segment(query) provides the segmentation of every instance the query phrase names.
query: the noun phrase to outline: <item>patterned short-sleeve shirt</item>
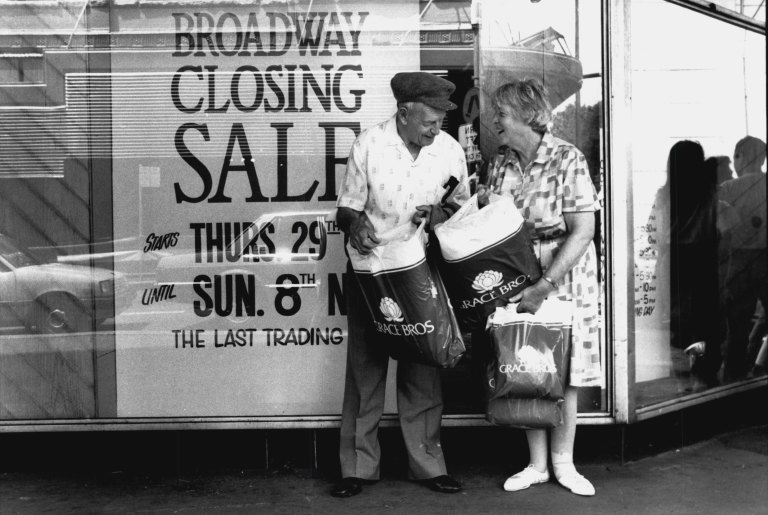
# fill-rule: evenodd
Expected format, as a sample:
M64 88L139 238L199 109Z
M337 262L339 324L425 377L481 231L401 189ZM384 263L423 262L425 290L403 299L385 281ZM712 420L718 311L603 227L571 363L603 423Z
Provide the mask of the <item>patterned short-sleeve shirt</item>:
M459 182L449 199L462 205L469 197L469 192L465 154L458 142L442 131L435 138L432 144L421 148L419 155L414 160L405 144L397 132L395 116L362 132L354 142L348 159L346 173L341 185L337 203L337 207L347 207L367 214L377 232L383 232L409 221L419 205L433 205L439 202L446 191L445 186L453 175Z
M593 212L600 209L598 196L589 174L585 157L576 147L556 137L548 130L544 135L537 152L536 157L523 171L516 152L509 149L495 157L490 168L490 184L493 192L511 196L526 221L532 238L537 239L550 239L566 235L567 229L563 213L572 212Z

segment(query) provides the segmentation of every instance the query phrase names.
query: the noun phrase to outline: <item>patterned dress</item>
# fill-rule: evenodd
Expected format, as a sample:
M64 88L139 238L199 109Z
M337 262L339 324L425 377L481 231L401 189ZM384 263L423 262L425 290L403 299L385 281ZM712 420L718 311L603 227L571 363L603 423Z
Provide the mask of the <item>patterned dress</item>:
M493 192L513 198L525 221L544 272L548 269L568 235L563 213L576 212L594 212L600 209L598 197L589 175L586 161L582 153L574 146L555 137L548 130L544 135L535 159L523 170L515 152L510 149L497 155L490 167L490 185ZM560 300L574 300L575 308L569 384L573 386L603 386L604 378L601 367L599 303L599 292L597 278L597 259L594 245L591 241L586 252L565 276L555 294Z

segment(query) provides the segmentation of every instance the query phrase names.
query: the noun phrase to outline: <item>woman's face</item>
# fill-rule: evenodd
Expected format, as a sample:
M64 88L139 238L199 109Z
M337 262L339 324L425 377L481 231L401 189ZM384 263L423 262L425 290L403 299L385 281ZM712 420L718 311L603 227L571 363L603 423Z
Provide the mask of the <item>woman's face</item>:
M510 107L504 104L496 105L493 120L494 126L501 144L507 145L514 148L517 142L523 141L523 137L532 131L532 128L526 123L517 118Z

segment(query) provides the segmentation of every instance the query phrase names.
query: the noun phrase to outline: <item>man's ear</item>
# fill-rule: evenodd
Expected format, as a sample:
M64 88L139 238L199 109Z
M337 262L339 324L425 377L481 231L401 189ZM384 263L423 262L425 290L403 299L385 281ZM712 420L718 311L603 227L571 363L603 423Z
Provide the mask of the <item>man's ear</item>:
M398 119L402 125L407 125L408 112L408 108L406 106L402 105L397 108L397 115Z

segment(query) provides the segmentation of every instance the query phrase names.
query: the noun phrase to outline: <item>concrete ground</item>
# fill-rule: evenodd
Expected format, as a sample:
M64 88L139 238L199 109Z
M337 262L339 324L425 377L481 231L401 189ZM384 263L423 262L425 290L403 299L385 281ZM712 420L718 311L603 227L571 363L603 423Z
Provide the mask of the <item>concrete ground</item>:
M507 493L501 488L505 477L526 460L523 456L514 465L489 455L465 456L450 465L452 475L464 484L462 493L448 495L435 493L405 479L401 467L384 468L381 482L364 488L363 493L350 499L337 499L327 495L333 480L332 475L286 464L266 470L199 467L195 470L155 471L154 467L89 471L77 466L72 473L62 463L46 471L34 465L33 470L0 472L0 513L224 513L326 514L353 513L450 513L635 514L768 514L768 425L757 425L718 435L690 445L624 463L616 457L599 455L580 461L580 471L594 482L598 494L591 498L577 497L553 482L515 493ZM447 438L452 443L470 433L458 432Z

